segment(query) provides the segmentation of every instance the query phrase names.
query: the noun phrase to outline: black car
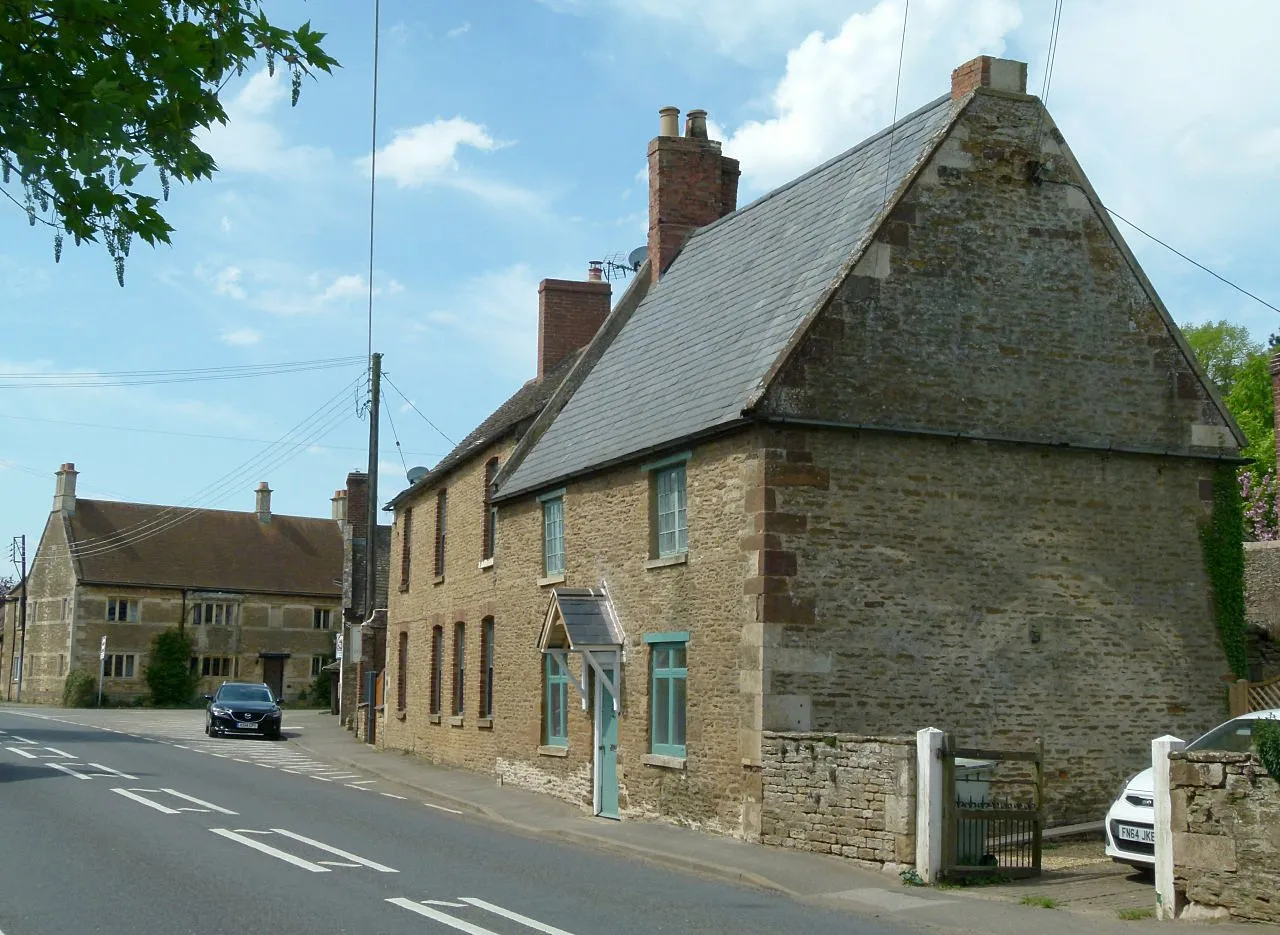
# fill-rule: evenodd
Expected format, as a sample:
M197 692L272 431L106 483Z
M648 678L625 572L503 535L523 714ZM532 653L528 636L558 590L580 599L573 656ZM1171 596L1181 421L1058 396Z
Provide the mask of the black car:
M281 739L281 710L269 687L264 683L224 682L215 694L204 696L210 703L206 712L205 731L208 736L214 737L226 734L258 734L273 740Z

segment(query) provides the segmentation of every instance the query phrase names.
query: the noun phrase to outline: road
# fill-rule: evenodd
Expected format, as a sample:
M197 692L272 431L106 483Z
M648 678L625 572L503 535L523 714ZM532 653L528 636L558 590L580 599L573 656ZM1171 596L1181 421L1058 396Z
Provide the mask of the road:
M60 722L57 711L0 711L0 934L96 933L226 935L249 932L445 935L453 931L481 935L625 935L660 932L900 935L912 929L799 903L751 888L734 886L563 843L528 838L410 797L379 790L375 781L315 761L292 744L247 738L207 739L200 731L199 712L156 712L150 727L131 721L133 734Z

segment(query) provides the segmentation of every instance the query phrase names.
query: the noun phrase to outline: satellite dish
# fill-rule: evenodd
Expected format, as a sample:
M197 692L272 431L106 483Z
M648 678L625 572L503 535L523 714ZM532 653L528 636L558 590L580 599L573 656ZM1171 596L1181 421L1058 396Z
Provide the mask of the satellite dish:
M627 261L633 270L638 270L646 259L648 250L647 246L639 246L628 254Z
M416 466L408 470L406 477L410 484L415 484L429 473L429 468L422 466Z

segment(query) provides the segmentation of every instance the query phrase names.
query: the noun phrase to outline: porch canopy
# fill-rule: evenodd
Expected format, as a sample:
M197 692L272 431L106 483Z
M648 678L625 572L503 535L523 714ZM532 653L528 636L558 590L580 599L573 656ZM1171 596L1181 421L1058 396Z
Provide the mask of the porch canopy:
M618 675L621 671L621 653L624 634L607 589L585 589L555 588L552 593L538 642L540 651L553 658L579 694L584 711L589 703L585 679L587 667L594 671L602 686L610 692L615 712L619 709ZM583 680L579 680L568 667L566 653L578 653L584 658Z

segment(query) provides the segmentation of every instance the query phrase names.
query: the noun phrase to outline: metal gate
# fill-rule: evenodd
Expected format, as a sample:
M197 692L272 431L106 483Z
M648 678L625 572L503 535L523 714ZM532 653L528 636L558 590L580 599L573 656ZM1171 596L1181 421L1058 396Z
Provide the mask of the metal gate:
M995 875L1012 878L1040 876L1041 870L1044 772L1043 765L1043 739L1037 739L1034 751L1005 751L955 747L948 733L943 747L943 779L944 803L942 876L954 878L969 875Z

